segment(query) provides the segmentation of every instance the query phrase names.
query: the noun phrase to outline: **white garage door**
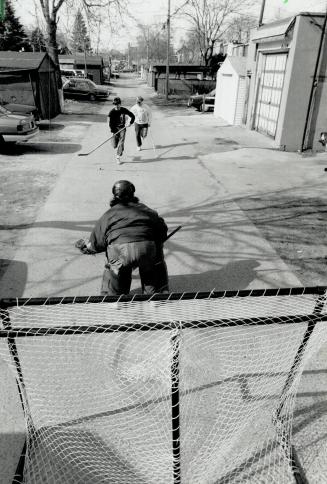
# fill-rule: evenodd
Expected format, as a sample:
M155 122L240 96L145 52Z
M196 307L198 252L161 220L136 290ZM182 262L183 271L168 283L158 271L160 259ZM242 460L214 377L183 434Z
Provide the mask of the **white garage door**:
M263 57L263 66L259 80L257 105L255 119L255 129L265 134L275 137L280 106L285 73L287 58L286 52L281 54L265 54Z

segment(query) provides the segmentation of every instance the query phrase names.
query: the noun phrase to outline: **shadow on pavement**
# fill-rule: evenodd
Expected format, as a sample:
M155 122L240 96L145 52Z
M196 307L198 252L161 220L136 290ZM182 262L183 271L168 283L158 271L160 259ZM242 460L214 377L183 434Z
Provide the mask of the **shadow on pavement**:
M173 144L167 145L156 145L156 149L159 149L170 148L182 146L189 145L194 145L200 143L197 141L193 141L195 142L186 142Z
M27 280L28 267L26 263L22 261L4 259L0 259L0 278L2 279L5 275L6 271L10 268L12 276L11 278L12 282L8 288L2 288L0 296L2 298L8 297L12 297L13 289L13 285L15 289L15 297L22 297L24 292ZM6 295L6 290L9 292Z
M246 289L251 282L258 277L255 268L259 267L260 263L256 260L250 259L252 260L241 260L228 263L220 269L216 270L206 271L202 273L169 276L169 282L170 292L187 292L221 290L237 290ZM131 291L131 294L141 293L141 286ZM138 273L134 273L135 277Z
M65 124L53 123L51 121L47 121L45 122L41 122L39 123L39 127L40 131L56 131L61 130L65 128Z
M0 149L0 153L9 156L20 156L26 154L38 154L42 155L45 153L57 154L72 153L76 153L82 148L82 144L72 143L64 143L60 142L56 143L46 142L35 142L31 143L25 143L17 144L7 143Z
M69 116L69 123L84 125L86 124L86 120L81 122L81 118L86 117L89 122L90 125L96 122L102 123L106 123L107 121L107 115L87 112L83 112L83 113L74 114L67 113L63 113L63 115L65 115ZM108 105L108 113L110 109ZM90 120L87 118L91 118Z
M0 224L0 230L12 230L23 229L21 230L32 228L49 228L53 229L54 228L75 231L79 231L85 233L91 232L97 220L90 220L77 222L69 221L52 220L50 221L36 222L24 224L10 225Z
M230 262L223 266L221 269L208 271L198 274L189 274L176 276L172 276L169 278L170 284L170 290L173 292L198 291L225 290L238 290L247 288L252 281L257 278L257 274L255 268L260 266L259 262L255 260L240 260L238 261Z
M1 476L0 474L2 484L3 483L17 482L12 479L13 478L18 465L21 453L24 446L25 438L25 433L19 432L13 430L12 432L0 433L0 456Z
M123 164L144 163L148 163L164 161L169 160L167 161L187 160L192 160L196 158L196 156L186 156L168 157L163 157L159 155L155 158L148 159L144 159L140 157L133 157L131 161L124 161Z

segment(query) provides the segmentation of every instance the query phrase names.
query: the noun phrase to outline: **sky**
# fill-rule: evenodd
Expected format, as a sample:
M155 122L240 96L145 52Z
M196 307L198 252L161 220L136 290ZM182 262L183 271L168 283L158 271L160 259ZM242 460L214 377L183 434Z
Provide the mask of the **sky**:
M110 33L108 28L103 29L100 40L99 48L126 50L129 41L133 45L138 34L137 22L147 25L165 23L167 16L168 0L129 0L129 9L135 19L126 19L124 27L115 33ZM325 11L327 7L327 0L266 0L265 5L265 9L264 22L278 18L290 16L301 11ZM23 24L32 28L36 26L35 5L39 5L39 0L12 0L17 15ZM187 30L188 26L186 22L180 17L173 16L171 20L171 24L174 35L174 39L177 45L180 43ZM71 10L63 6L58 13L60 18L59 25L60 29L67 32L71 32L71 25L72 19ZM251 13L255 16L259 18L260 10L263 0L255 0L256 4L253 8ZM171 14L184 2L182 0L171 0ZM38 13L39 21L42 22L42 14ZM95 43L95 35L90 37Z

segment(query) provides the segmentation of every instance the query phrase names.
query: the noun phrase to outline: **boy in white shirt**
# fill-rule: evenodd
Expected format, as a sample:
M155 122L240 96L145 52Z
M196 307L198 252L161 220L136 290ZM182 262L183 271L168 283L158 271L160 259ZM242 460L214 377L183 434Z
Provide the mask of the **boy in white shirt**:
M135 115L135 129L137 146L137 150L140 151L142 144L142 138L146 138L150 124L151 123L152 115L151 111L148 105L143 102L144 100L142 96L138 96L136 100L136 104L131 108L131 112Z

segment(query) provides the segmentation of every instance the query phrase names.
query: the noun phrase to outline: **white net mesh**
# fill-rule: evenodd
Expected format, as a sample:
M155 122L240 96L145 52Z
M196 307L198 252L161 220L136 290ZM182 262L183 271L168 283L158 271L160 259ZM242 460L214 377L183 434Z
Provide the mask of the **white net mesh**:
M294 400L303 369L310 358L327 340L325 299L314 294L238 297L146 301L29 305L31 302L1 310L0 337L0 355L11 367L19 383L27 426L27 448L24 471L24 482L28 484L88 483L200 483L294 483L291 437Z

